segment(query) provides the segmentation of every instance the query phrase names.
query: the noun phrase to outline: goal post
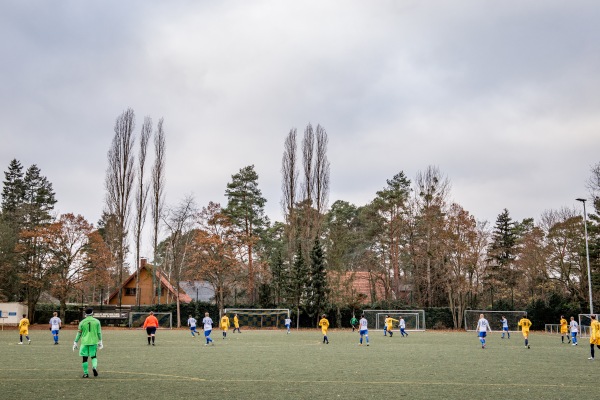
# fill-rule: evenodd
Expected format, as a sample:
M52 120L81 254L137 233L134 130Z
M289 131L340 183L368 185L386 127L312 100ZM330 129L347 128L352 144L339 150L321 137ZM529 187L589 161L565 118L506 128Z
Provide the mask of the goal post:
M369 309L362 312L367 320L369 329L376 330L383 330L385 327L385 317L386 315L399 321L401 317L405 320L407 331L425 331L425 310L375 310ZM396 328L398 323L394 323Z
M253 309L231 308L224 309L224 314L228 316L231 322L235 314L237 314L240 326L248 328L263 329L277 329L285 327L285 319L290 317L290 309Z
M591 320L591 315L596 315L596 318L598 318L598 314L580 314L578 315L579 325L579 331L578 336L583 337L589 337L592 318ZM570 328L569 331L570 333Z
M490 327L493 331L502 331L502 316L505 316L508 322L509 332L518 332L518 323L520 319L527 316L527 312L522 310L504 311L473 310L465 310L464 317L464 324L466 331L475 331L476 329L480 314L484 314L484 317L488 320Z
M129 311L129 328L139 328L143 327L146 317L151 314L148 312L143 312ZM158 329L172 329L172 312L153 312L159 323Z

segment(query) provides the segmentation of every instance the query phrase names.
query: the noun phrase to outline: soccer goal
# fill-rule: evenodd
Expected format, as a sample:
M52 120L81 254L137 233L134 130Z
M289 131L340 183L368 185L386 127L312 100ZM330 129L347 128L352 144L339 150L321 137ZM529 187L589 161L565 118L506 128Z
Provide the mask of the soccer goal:
M559 324L545 324L545 333L552 334L559 334L560 332L561 325Z
M502 316L506 317L508 323L509 331L514 332L518 331L518 323L520 319L527 316L527 311L498 311L476 310L465 310L464 319L464 326L467 331L475 331L476 329L480 314L484 314L484 317L488 320L490 327L493 331L502 331Z
M582 337L589 337L590 335L591 319L591 315L596 315L596 318L598 318L598 314L580 314L578 315L579 321L579 336ZM570 333L570 328L569 331Z
M129 314L129 328L139 328L143 327L146 317L150 315L149 312L137 312L131 311ZM172 312L154 312L154 315L157 319L159 323L159 329L172 329Z
M405 320L407 331L425 331L425 314L424 310L363 310L363 313L369 324L369 329L382 330L385 328L385 316L387 315L399 321L401 317ZM394 328L396 328L398 323L395 322Z
M235 314L237 314L239 323L241 327L261 329L276 329L285 327L285 319L290 317L290 309L249 309L229 308L224 310L224 312L229 318L231 323L233 323L233 318Z

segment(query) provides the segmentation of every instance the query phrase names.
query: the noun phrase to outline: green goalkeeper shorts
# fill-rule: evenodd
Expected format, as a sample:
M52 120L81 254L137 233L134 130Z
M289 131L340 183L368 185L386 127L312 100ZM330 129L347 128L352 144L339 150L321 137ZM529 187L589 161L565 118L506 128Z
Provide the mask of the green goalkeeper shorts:
M81 345L79 353L80 356L85 357L95 357L97 352L97 345Z

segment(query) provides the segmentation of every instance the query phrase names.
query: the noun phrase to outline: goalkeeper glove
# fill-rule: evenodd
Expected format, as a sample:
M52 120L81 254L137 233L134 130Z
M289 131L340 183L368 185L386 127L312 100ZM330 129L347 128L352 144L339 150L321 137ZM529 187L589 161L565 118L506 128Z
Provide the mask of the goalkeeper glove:
M78 347L77 342L74 342L73 344L73 348L72 348L74 352L77 348L78 350Z
M99 350L103 349L103 344L102 340L100 341L99 341L98 345L98 349L101 349Z

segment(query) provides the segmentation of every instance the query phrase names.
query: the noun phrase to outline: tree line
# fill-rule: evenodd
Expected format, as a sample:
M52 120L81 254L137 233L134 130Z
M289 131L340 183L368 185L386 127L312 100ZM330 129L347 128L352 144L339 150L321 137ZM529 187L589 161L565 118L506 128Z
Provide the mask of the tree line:
M265 213L265 201L259 186L259 177L253 165L241 167L225 185L226 205L213 202L200 206L190 194L171 206L165 204L166 137L163 118L155 126L151 117L145 117L140 130L136 131L134 110L128 109L116 118L113 139L107 155L104 207L100 221L94 225L78 214L52 214L56 200L52 185L35 164L24 170L19 160L12 160L4 174L0 220L0 301L26 301L32 311L45 291L60 299L62 311L69 302L97 303L107 298L131 272L138 269L145 225L149 216L155 302L161 299L156 270L161 269L179 292L181 281L202 280L213 286L216 306L287 307L316 320L323 310L363 307L364 302L407 308L449 307L455 328L462 328L464 309L523 309L529 304L559 298L569 307L584 310L589 298L582 210L567 208L543 211L538 219L513 220L507 209L501 210L494 224L479 220L460 205L450 200L451 182L436 166L429 166L412 180L401 170L386 181L367 204L355 205L340 199L329 206L330 164L327 155L329 142L325 127L308 124L300 135L294 127L283 140L281 208L284 220L271 222ZM592 283L595 298L600 294L600 162L591 169L588 184L593 209L587 221ZM367 276L369 295L356 291L355 280ZM169 299L177 304L177 325L181 324L179 296Z

